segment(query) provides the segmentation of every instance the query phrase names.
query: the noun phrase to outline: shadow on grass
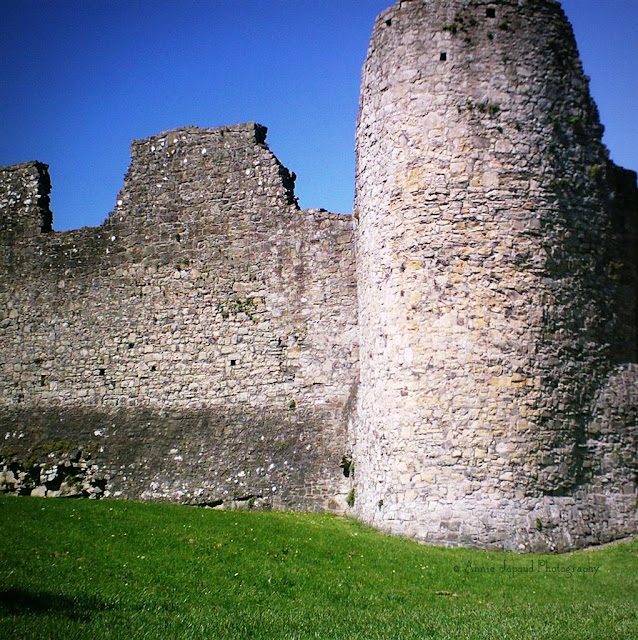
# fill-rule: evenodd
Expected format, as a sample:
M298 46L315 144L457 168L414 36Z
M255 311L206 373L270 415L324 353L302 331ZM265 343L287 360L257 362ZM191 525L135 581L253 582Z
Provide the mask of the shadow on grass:
M62 594L39 591L30 591L19 589L0 589L0 616L19 615L28 615L43 616L52 615L63 616L76 621L88 621L97 613L113 609L116 605L92 596L78 596L70 597Z

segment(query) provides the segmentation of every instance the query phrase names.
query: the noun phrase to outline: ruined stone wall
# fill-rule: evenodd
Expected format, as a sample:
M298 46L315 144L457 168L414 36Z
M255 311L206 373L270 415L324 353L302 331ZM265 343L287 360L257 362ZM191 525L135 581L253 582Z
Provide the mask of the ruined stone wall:
M43 233L51 232L52 218L49 206L50 181L47 173L48 166L38 162L30 162L12 166L0 167L0 187L1 191L0 206L0 235L3 245L3 250L6 256L13 245L20 245Z
M0 450L9 466L14 459L13 479L26 472L16 461L48 456L67 460L74 450L90 454L91 462L108 480L106 488L111 495L147 499L167 499L209 504L247 502L280 508L340 509L346 489L340 463L346 449L345 412L357 376L356 291L350 218L318 210L299 211L294 194L294 178L265 146L266 128L253 124L215 129L182 128L133 143L131 165L114 211L101 227L51 233L46 166L35 162L4 169L0 205L0 420L3 437Z
M613 166L600 140L602 130L578 56L571 29L557 1L403 0L378 17L364 69L357 135L357 251L361 363L358 415L353 436L356 473L356 512L373 525L427 541L517 549L563 549L606 541L636 531L636 473L638 368L636 364L636 175Z
M354 235L350 217L297 209L293 177L267 149L264 128L254 124L216 129L187 127L133 143L131 166L113 212L101 228L52 233L47 167L37 162L0 169L0 429L0 486L38 495L109 495L230 506L252 504L279 508L338 509L354 502L354 512L374 526L429 542L524 550L561 550L604 542L636 532L638 412L638 204L635 173L614 166L600 140L602 130L566 17L555 0L403 0L377 18L365 67L357 132L357 185Z

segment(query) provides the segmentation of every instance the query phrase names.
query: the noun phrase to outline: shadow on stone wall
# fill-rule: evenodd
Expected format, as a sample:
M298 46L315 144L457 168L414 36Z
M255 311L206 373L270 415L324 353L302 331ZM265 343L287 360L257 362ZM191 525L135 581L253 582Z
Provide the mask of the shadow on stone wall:
M331 496L343 475L339 465L343 452L335 442L323 443L324 422L335 418L319 411L254 412L249 409L241 412L213 410L160 412L147 409L129 409L110 412L77 407L0 411L0 428L5 435L0 446L0 455L4 460L4 491L15 493L58 496L65 469L74 478L76 490L63 494L116 497L144 500L163 500L210 506L300 509L341 508Z

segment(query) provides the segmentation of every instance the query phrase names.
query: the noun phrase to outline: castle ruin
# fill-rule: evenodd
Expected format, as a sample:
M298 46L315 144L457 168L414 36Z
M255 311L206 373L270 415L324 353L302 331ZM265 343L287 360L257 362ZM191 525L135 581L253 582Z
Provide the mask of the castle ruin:
M1 485L7 490L38 495L68 495L81 490L70 480L81 470L86 492L132 499L176 501L211 506L348 511L380 529L432 543L518 550L568 550L624 537L637 532L638 360L638 196L635 173L613 165L601 140L602 130L567 20L556 0L402 0L377 17L364 70L356 139L357 167L354 217L297 207L293 175L268 151L265 128L254 123L213 129L182 128L133 143L131 164L114 210L101 227L52 232L47 166L36 162L0 168L0 367Z

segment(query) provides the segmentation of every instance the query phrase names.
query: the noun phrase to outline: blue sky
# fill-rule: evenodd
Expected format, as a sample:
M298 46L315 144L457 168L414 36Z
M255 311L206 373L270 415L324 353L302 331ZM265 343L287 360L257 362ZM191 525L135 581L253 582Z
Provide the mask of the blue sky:
M296 191L302 207L320 207L339 212L351 212L354 186L354 128L357 113L360 73L375 15L393 3L389 0L4 0L0 28L0 166L35 159L50 164L54 228L60 230L100 224L112 209L129 163L130 141L183 125L209 127L257 120L269 128L268 143L281 161L298 175ZM563 6L574 28L584 66L606 130L604 139L616 163L638 170L638 2L634 0L563 0Z

